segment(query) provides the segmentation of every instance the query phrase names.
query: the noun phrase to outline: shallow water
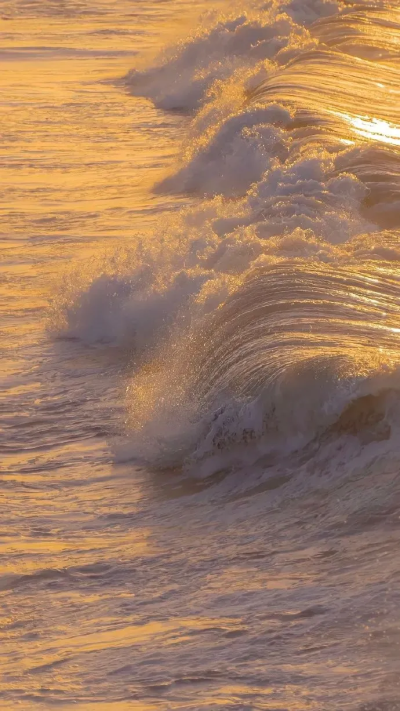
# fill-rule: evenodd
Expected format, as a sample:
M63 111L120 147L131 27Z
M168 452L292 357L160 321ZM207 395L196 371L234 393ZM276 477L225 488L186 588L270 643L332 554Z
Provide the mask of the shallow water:
M1 5L1 221L0 225L1 439L1 600L0 709L295 709L387 711L400 710L399 428L400 238L400 15L395 0L353 3L318 0L238 4L165 2L11 2ZM157 59L162 44L170 47Z

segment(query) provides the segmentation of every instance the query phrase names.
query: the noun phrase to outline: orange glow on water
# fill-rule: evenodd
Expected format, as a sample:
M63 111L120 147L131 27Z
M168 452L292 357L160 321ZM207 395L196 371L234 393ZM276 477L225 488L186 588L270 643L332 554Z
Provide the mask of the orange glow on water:
M384 410L373 411L400 363L399 235L361 215L371 191L364 175L344 171L343 188L335 158L381 143L396 156L400 142L397 42L378 24L358 21L358 10L346 26L357 28L342 42L346 12L295 28L296 2L291 16L279 14L277 22L288 34L288 45L275 44L279 56L250 66L239 52L231 61L229 81L221 75L193 124L191 115L158 109L147 99L131 94L121 78L132 68L144 66L170 38L181 35L208 2L185 0L92 0L6 0L1 9L0 88L1 157L0 166L0 600L1 604L0 711L30 711L41 706L90 711L136 711L245 708L322 711L327 693L361 696L370 667L398 649L392 620L377 616L376 642L367 627L375 611L358 605L365 588L380 601L383 582L398 575L395 532L387 558L385 532L394 510L398 464L389 458L374 493L368 445L389 449L391 428L373 430ZM206 444L187 459L179 428L193 426L197 379L206 374L224 383L224 366L239 363L238 376L220 390L237 404L236 386L259 378L260 404L267 390L261 366L279 342L278 308L282 307L280 363L275 391L291 394L279 417L297 433L320 411L313 437L293 450L294 470L289 472L288 430L279 435L274 402L259 419L273 446L272 454L257 443L254 458L229 429L236 417L212 402L212 423L201 418L199 430ZM129 323L127 339L81 341L65 327L79 297L91 316L90 288L110 278L110 285L95 314L114 325L120 322L108 303L143 278L144 284L151 270L163 308L171 286L201 285L186 293L191 310L177 309L178 329L143 355L136 320L131 328L130 309L138 308L140 324L151 325L157 309L140 311L142 300L123 302L121 324ZM219 177L240 174L248 156L263 169L239 197L151 191L159 177L209 152L214 170L229 155ZM178 462L151 466L131 457L130 440L157 414L148 450L165 455L161 423L164 405ZM327 356L341 367L325 376L351 403L336 422L336 390L325 403L319 368L299 367ZM262 57L257 8L249 19L250 52ZM239 129L230 144L216 140L237 122ZM372 41L385 56L375 64L367 52ZM378 394L351 401L371 381ZM252 105L250 78L265 88ZM236 9L228 6L217 22L229 24ZM282 292L278 277L288 268L292 277ZM349 479L343 475L354 449L355 463ZM212 449L214 470L200 468ZM257 288L248 301L242 296L253 280ZM266 106L278 109L274 121L262 113ZM161 328L175 323L165 308ZM199 465L199 478L187 476L187 468ZM277 195L270 193L269 175L275 175ZM285 184L285 160L295 169ZM120 441L130 426L126 455ZM242 431L247 446L256 428ZM272 213L259 206L263 191ZM375 67L377 81L369 82L368 67ZM251 123L252 112L260 111L260 125ZM195 75L197 82L207 73L202 65ZM333 435L342 427L344 434L338 445ZM203 213L189 212L204 200ZM230 34L219 29L219 45ZM198 317L200 333L190 330ZM389 187L396 192L396 171Z
M365 117L354 117L344 114L343 117L349 123L352 130L358 135L373 141L377 141L383 143L395 146L400 146L400 127L390 123L381 119Z

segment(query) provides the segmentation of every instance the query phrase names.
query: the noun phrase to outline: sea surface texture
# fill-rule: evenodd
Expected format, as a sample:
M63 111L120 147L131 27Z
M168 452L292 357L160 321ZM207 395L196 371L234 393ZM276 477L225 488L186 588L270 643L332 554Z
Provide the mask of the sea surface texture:
M400 711L400 2L393 0L1 0L0 11L0 710L104 711Z

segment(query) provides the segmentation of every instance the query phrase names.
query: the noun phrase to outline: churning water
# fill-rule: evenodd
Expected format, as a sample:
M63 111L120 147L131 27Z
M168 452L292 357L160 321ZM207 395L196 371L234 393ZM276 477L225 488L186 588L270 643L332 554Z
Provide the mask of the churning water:
M1 203L0 242L1 455L0 588L1 606L0 709L184 710L400 711L400 9L398 0L256 0L246 2L170 0L4 0L0 5Z

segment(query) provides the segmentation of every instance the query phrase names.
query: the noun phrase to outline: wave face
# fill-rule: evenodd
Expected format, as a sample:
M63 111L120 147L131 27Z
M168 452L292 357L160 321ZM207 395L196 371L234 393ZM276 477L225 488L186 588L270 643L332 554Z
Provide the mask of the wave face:
M136 350L138 366L128 392L131 435L124 456L141 458L163 467L188 464L204 477L227 466L260 460L271 462L335 437L350 436L364 444L396 440L400 354L400 100L400 9L394 0L355 2L272 0L211 14L191 37L166 51L150 68L132 71L125 79L128 91L145 96L161 108L190 114L188 130L175 171L159 180L156 191L193 195L193 205L161 224L157 233L133 247L123 266L93 278L83 294L69 296L63 309L66 333L89 340L127 342Z

